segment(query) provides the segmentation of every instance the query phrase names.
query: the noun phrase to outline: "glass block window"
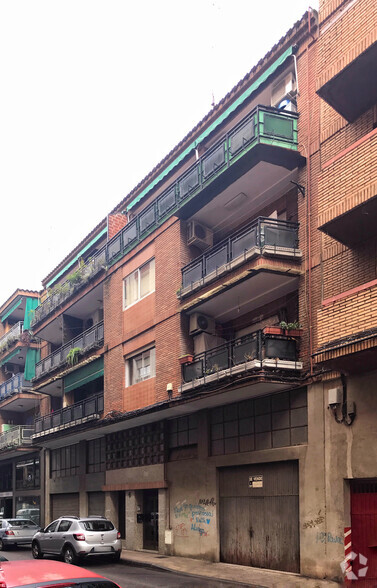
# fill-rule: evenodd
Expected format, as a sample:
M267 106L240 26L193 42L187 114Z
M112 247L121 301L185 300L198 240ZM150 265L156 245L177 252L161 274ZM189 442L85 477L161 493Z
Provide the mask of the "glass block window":
M210 413L210 455L222 455L303 444L307 443L307 389L300 389L270 396L248 400L242 402L213 409Z
M164 422L156 422L143 426L114 433L106 436L106 470L130 467L136 467L154 464L160 464L165 462L166 449L165 444L166 439Z

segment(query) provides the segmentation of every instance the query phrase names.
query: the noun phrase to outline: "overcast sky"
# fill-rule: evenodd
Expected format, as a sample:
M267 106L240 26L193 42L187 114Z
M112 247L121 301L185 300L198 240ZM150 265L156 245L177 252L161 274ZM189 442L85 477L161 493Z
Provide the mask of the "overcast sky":
M39 290L43 279L107 214L194 126L211 109L212 95L217 103L309 9L307 0L189 0L0 0L0 193L1 197L0 250L0 305L18 288ZM318 0L309 3L317 10Z

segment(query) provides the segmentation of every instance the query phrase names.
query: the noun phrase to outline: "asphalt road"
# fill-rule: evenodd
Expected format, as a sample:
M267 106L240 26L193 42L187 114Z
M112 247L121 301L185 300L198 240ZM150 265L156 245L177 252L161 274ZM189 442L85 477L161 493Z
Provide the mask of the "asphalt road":
M194 587L209 588L230 588L231 584L217 581L208 581L204 579L192 577L152 568L137 566L133 566L122 563L116 563L107 561L103 559L86 561L82 567L89 569L114 581L122 588L171 588L183 587L188 588ZM8 549L0 553L10 561L15 560L32 560L31 549L26 547Z

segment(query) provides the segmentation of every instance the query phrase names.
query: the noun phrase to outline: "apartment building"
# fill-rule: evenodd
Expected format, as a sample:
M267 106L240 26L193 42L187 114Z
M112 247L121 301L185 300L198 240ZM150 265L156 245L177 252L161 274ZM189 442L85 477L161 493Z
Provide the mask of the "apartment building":
M62 514L107 514L119 527L128 549L151 549L170 554L296 572L315 577L340 578L346 543L369 560L368 578L377 577L375 534L377 481L374 406L376 311L376 238L374 232L376 182L373 164L377 121L375 71L377 16L372 0L321 1L319 15L310 10L230 92L88 236L43 280L43 292L31 320L32 335L40 340L40 358L36 358L31 390L42 399L32 438L33 446L43 452L44 523ZM354 559L354 574L364 560Z
M30 324L39 299L39 292L24 290L16 290L10 298L0 306L0 462L0 517L26 516L40 523L40 511L44 503L43 485L41 481L44 475L44 466L40 448L32 443L35 419L43 402L41 395L33 390L31 381L35 374L35 367L39 352L39 344L30 330Z

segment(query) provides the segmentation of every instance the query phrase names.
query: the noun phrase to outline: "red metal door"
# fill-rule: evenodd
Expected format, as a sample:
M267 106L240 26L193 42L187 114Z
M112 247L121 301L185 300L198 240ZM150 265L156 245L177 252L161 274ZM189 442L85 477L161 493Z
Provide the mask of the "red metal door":
M351 482L351 518L352 540L352 550L357 556L353 562L352 567L352 571L358 577L351 584L357 586L357 588L374 588L377 584L377 480L358 480ZM363 578L362 568L368 567L366 574ZM360 554L368 559L366 564L364 558L359 559Z

